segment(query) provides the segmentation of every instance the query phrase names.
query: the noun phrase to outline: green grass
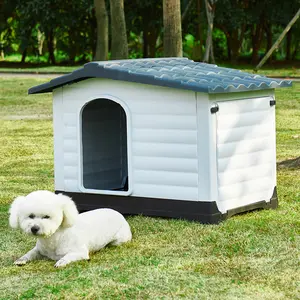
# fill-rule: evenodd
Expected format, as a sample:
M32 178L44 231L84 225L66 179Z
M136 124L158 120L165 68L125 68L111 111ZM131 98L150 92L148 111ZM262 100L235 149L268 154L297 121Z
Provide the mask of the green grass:
M73 71L81 67L82 66L37 66L35 67L8 67L0 67L0 73L3 72L27 73L59 73L68 73Z
M35 65L31 64L30 66L24 66L17 67L18 63L14 63L9 67L2 67L0 63L0 72L33 73L68 73L73 71L81 67L83 65L71 66L59 66ZM258 71L257 74L265 76L290 77L300 77L300 72L299 63L294 66L276 65L273 66L269 65L262 66L264 67ZM217 65L241 70L245 72L254 73L254 67L250 65L233 65L225 63L221 63Z
M228 64L224 63L226 64L219 64L225 67L227 67L241 70L245 72L254 73L264 76L291 77L299 77L300 75L299 63L294 65L295 66L275 65L265 65L260 69L256 72L252 69L254 69L254 66L250 65L234 65Z
M46 189L53 190L53 153L51 109L51 95L45 94L34 96L27 96L27 88L44 81L37 79L6 78L1 81L0 98L0 129L0 187L0 299L175 299L179 298L202 299L300 299L300 279L299 253L300 215L299 203L300 197L300 166L283 167L278 170L278 178L279 208L275 210L263 210L235 216L218 225L203 225L193 222L136 216L128 218L133 231L133 241L120 247L108 247L92 255L90 262L77 262L63 269L54 269L52 260L33 262L23 267L15 267L12 262L34 246L34 239L8 227L8 208L14 196L26 194L37 189ZM300 157L300 83L289 89L281 89L277 91L277 146L278 162Z

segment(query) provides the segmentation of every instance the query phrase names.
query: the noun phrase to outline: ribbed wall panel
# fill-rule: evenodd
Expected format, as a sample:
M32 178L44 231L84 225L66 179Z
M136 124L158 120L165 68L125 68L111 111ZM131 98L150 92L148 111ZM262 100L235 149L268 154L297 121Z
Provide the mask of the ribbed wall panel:
M75 139L68 139L64 137L63 145L64 153L68 154L73 153L77 153L77 140Z
M66 166L65 164L64 169L65 178L76 180L77 180L78 176L78 168L75 166Z
M272 176L273 171L270 165L270 163L262 163L264 164L255 165L254 167L250 167L246 168L244 167L237 169L235 169L231 168L231 171L221 172L220 171L218 177L219 187L235 184L240 182L241 183L248 180L249 172L254 173L256 173L256 178L268 177Z
M198 162L197 158L190 158L192 159L184 158L179 158L159 157L135 156L134 161L134 169L137 170L161 171L174 172L183 172L198 173L198 169L197 166Z
M69 126L76 127L77 126L78 118L77 114L75 113L64 112L63 117L64 124L65 126Z
M219 110L217 113L217 158L218 183L218 198L223 208L230 209L251 203L249 199L252 197L252 203L270 199L273 190L275 185L275 169L276 165L275 156L275 121L274 108L269 106L271 98L265 97L261 98L219 102Z
M234 150L232 156L221 158L221 156L218 160L218 173L224 173L234 171L238 169L245 169L254 167L254 166L271 164L273 161L272 156L272 152L269 150L260 150L262 151L251 152L247 154L248 153L240 154L234 154Z
M147 143L133 142L132 149L134 156L158 157L177 158L197 158L197 145L192 145L164 143L159 142L157 143Z
M132 125L133 129L151 129L170 130L170 129L182 131L187 130L195 130L197 125L195 115L167 115L151 114L147 114L143 115L137 114L132 119ZM184 108L182 108L183 112L184 114Z
M256 112L269 110L268 109L265 104L269 101L265 98L262 102L262 98L250 98L245 101L242 101L238 100L240 104L236 105L235 101L228 101L226 102L226 106L222 105L222 114L227 115L225 116L236 115L240 115L243 113L251 113L254 111Z
M63 128L61 130L63 134L63 143L64 159L64 167L63 167L65 187L66 191L78 190L78 173L79 171L77 166L78 162L78 155L79 151L78 146L79 144L77 139L78 121L78 116L74 110L70 106L74 107L74 105L70 105L64 100L63 124Z
M220 159L227 158L232 158L233 156L242 155L246 155L253 154L257 152L273 151L272 145L268 142L270 142L270 137L263 137L261 138L257 137L257 138L249 140L245 139L246 140L234 141L232 142L229 140L225 143L218 144L217 147L218 152L218 156Z
M271 181L270 176L267 176L256 179L250 180L249 179L242 182L239 182L235 184L226 185L228 186L219 187L219 201L225 201L232 198L242 197L250 193L263 192L268 191L270 190L270 186L272 183L272 179ZM257 201L268 200L266 199L260 198L262 199L257 199Z
M101 193L101 189L109 190L111 188L120 186L120 178L126 178L127 167L123 164L121 177L116 176L116 172L120 173L120 161L115 158L120 158L120 145L115 143L113 138L120 129L118 129L109 105L103 106L99 109L90 109L88 117L85 121L80 120L80 111L85 112L92 100L100 98L97 102L110 97L118 99L126 106L128 115L127 121L129 130L129 157L130 163L129 186L131 187L133 196L188 200L198 200L199 189L198 184L199 178L198 165L196 99L194 92L184 91L140 85L106 80L90 79L71 86L64 87L63 98L64 102L61 133L63 137L63 154L64 186L69 191L82 191L82 186L88 190ZM78 140L82 133L84 137L83 141ZM127 157L123 155L121 161L125 161ZM119 102L112 100L111 104ZM84 125L84 129L78 127ZM126 145L122 141L122 147ZM84 165L83 170L80 161ZM103 131L104 125L107 130ZM80 159L79 155L84 155Z
M83 142L84 152L90 154L84 156L84 169L82 174L78 174L81 168L78 164L83 158L79 159L80 150L78 138L82 128L79 128L80 111L90 101L98 97L91 98L92 94L104 93L113 94L124 102L129 109L130 125L130 158L132 167L131 180L133 191L132 195L136 195L136 185L145 188L141 195L145 197L171 198L197 200L197 129L195 92L177 91L176 97L172 89L160 89L148 85L146 89L141 85L136 85L133 91L132 84L120 83L116 85L114 81L109 81L87 80L71 87L64 87L62 125L60 134L62 135L64 185L66 190L77 191L82 183L77 181L83 176L88 183L85 187L95 190L104 187L120 186L119 177L115 175L120 169L118 160L120 148L118 142L114 147L113 138L116 130L114 117L109 106L101 106L101 112L97 109L89 111L88 126L84 133L86 138ZM91 129L95 128L105 128L109 131L105 132ZM128 170L122 168L122 179ZM100 149L96 154L95 147ZM79 85L83 85L80 89L76 89ZM127 159L122 156L122 161ZM166 189L160 188L166 185ZM169 172L175 173L170 175Z
M65 191L64 174L63 170L64 166L64 160L65 162L64 155L65 155L63 147L63 130L64 126L63 121L63 97L62 88L58 88L53 91L53 127L54 133L53 131L54 139L54 184L55 190Z
M66 152L68 153L64 153L64 165L69 166L76 166L78 163L78 154L72 153Z
M268 110L262 110L264 111L259 111L254 114L251 112L236 114L222 115L218 117L218 124L219 128L231 128L236 127L234 128L243 127L251 127L256 124L266 124L267 122L268 114Z
M198 174L194 173L173 172L167 171L137 170L135 171L134 172L134 176L136 180L136 183L140 184L163 185L171 185L187 187L197 187L198 178Z
M140 196L158 198L165 198L187 200L198 200L198 165L197 132L196 100L195 93L183 91L176 91L176 93L171 89L154 90L151 86L152 93L143 93L142 98L138 101L130 100L129 102L132 113L131 123L132 127L132 156L133 178L134 182L133 191L133 196Z
M195 112L196 104L197 103L193 101L196 93L177 89L161 88L149 85L142 85L136 84L132 90L126 90L127 83L122 84L116 93L114 88L114 94L119 96L121 100L128 96L126 102L130 105L130 109L133 115L144 115L153 114L156 116L162 116L163 119L166 116L172 116L181 118L181 116L185 115L189 115L193 116Z
M163 185L143 184L135 183L134 188L134 195L137 196L143 197L147 196L155 198L171 199L184 200L193 200L197 199L198 195L198 187L185 187L181 185Z
M132 132L132 139L134 143L136 141L141 142L145 142L152 143L150 142L158 143L156 142L165 143L171 143L190 144L194 144L197 142L196 137L196 130L189 130L167 129L142 129L134 128Z
M249 140L258 139L268 138L270 133L270 128L271 130L269 123L263 123L265 124L260 124L256 126L251 125L251 130L246 130L248 129L243 127L233 128L229 131L227 130L229 129L219 129L218 134L219 144L225 143L230 139L231 142L238 142L242 139Z
M67 139L76 139L77 137L77 127L75 126L66 126L64 132L64 137Z
M249 191L247 194L247 195L236 197L238 198L230 198L226 200L222 201L221 200L222 206L224 206L228 210L234 209L241 206L245 206L259 201L258 199L261 199L262 192L261 191L257 192ZM268 190L270 191L264 191L265 196L266 194L267 199L271 199L273 190Z
M71 191L78 190L78 180L76 179L68 179L66 176L64 180L65 191Z

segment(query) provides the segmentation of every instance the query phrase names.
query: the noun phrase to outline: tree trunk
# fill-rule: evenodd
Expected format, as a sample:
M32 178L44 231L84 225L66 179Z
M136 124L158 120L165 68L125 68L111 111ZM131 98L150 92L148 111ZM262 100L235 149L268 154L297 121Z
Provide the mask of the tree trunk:
M43 49L45 37L43 33L38 29L37 33L38 47L38 52L39 56L42 56L43 54Z
M294 50L292 56L292 60L295 60L300 47L300 45L299 41L300 40L296 41Z
M27 47L23 50L22 54L21 63L25 63L26 58L27 54Z
M189 0L188 4L187 4L183 13L181 17L181 22L184 23L184 21L188 13L188 12L190 9L194 0Z
M292 34L292 30L293 29L289 30L286 36L287 40L286 38L286 60L289 61L291 60L291 48Z
M181 21L180 4L180 0L163 0L163 13L164 35L164 57L182 57L182 38Z
M277 40L268 52L260 62L254 69L256 72L259 68L263 67L262 66L268 59L272 54L274 50L278 47L284 37L291 28L295 22L296 22L300 15L300 8L295 15L286 27Z
M265 30L267 39L266 53L270 50L273 44L273 38L272 27L271 23L268 23ZM273 57L272 55L269 59L270 63L271 62Z
M267 44L267 53L270 50L273 44L273 41L272 26L271 24L268 24L266 27Z
M225 32L227 44L227 53L228 59L230 62L232 58L231 55L231 42L230 35L227 31L226 33L223 29L224 33Z
M145 25L144 23L143 32L143 58L147 58L149 57L148 54L148 31L146 26Z
M156 54L156 46L158 33L157 29L153 28L152 28L149 33L148 35L149 49L149 57L154 58Z
M245 25L241 29L237 29L237 28L232 31L230 35L231 37L231 62L235 64L235 63L239 62L238 61L240 50L244 36Z
M263 31L263 26L262 22L258 22L260 23L254 25L252 33L252 64L257 64L257 63L259 60L259 51L262 39Z
M199 61L203 60L202 59L202 44L203 46L202 40L201 15L201 0L197 0L197 23L195 39L196 40L196 44L194 47L193 52L193 56L194 60Z
M73 37L73 31L70 27L68 32L69 40L68 38L69 44L69 52L68 50L69 57L69 61L73 63L75 62L76 56L76 51L77 53L76 49L75 40Z
M149 19L145 17L145 14L142 20L143 24L143 56L144 58L148 58L149 56L149 47L150 41L149 32L152 30L149 27ZM148 18L148 15L147 16Z
M96 49L94 57L94 60L104 61L108 59L108 17L106 7L105 0L94 0L95 13L97 24L97 32L96 45Z
M127 40L126 27L124 11L124 0L110 0L111 27L111 59L124 59L128 58L128 44Z
M208 26L207 31L207 36L206 41L205 52L203 61L205 62L209 62L209 61L210 55L214 63L213 46L213 41L212 37L213 29L213 23L215 7L214 0L205 0L206 13L207 17Z
M49 32L48 30L47 37L47 44L49 55L49 62L52 62L50 63L54 65L56 64L54 52L54 34L52 28Z

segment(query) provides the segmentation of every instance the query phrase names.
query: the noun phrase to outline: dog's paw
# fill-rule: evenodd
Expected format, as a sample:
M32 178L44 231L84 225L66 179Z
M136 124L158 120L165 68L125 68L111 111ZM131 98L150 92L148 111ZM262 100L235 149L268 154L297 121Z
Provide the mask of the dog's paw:
M61 259L59 260L58 260L54 266L54 267L58 268L66 266L68 263L66 260L62 259Z
M24 258L21 258L17 259L14 263L14 265L21 266L26 264L27 262L28 261Z

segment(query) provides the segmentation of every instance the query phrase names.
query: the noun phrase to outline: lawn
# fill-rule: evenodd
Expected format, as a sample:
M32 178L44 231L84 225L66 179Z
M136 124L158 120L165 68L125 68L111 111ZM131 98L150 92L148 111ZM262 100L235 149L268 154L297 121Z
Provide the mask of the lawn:
M6 72L11 73L9 72L18 73L49 73L49 74L53 73L57 74L62 73L68 73L73 71L81 67L82 66L37 66L35 67L31 66L29 67L0 67L0 73L2 72Z
M0 72L27 73L58 73L68 73L73 71L83 66L82 65L72 66L51 66L34 64L26 65L21 65L17 63L10 64L6 63L4 64L0 64ZM276 65L263 65L262 69L258 70L257 74L266 76L287 77L300 77L300 70L299 63L295 63L294 65L274 64ZM244 64L234 65L226 63L217 63L217 65L241 70L245 72L254 73L254 66Z
M53 156L51 95L45 94L27 96L27 88L43 82L47 79L6 78L2 76L0 94L0 187L0 299L175 299L179 298L200 299L300 299L300 266L299 262L300 248L300 166L295 159L300 157L300 84L296 83L291 89L280 89L276 92L277 124L277 156L279 164L278 175L279 208L275 210L262 210L235 216L218 225L204 225L194 222L137 216L127 218L133 230L133 241L120 247L108 247L91 256L91 261L75 263L63 269L55 269L52 261L33 262L23 267L15 267L12 262L34 246L34 239L8 227L8 209L12 199L18 195L23 195L37 189L54 189L53 180Z

